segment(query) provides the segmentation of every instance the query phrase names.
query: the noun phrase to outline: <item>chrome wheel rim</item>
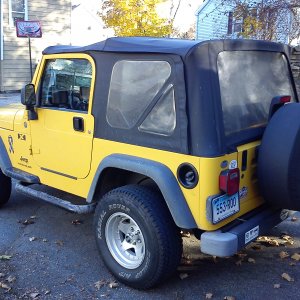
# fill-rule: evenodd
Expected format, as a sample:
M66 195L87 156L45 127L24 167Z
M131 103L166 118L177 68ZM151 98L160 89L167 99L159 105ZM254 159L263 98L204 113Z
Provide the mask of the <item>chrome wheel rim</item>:
M140 228L134 220L127 214L118 212L111 215L107 221L105 228L105 236L107 245L110 252L114 259L122 266L128 269L134 269L140 266L144 260L145 254L145 243L144 238L142 232Z

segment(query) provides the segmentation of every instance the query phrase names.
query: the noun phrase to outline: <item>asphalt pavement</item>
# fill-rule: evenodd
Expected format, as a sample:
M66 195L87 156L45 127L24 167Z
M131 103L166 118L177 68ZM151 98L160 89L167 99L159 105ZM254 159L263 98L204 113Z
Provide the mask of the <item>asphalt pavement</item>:
M170 280L149 291L140 291L129 288L122 284L115 283L113 276L107 270L99 256L93 234L92 223L93 215L76 215L65 211L57 207L29 198L17 193L13 190L11 198L7 205L0 209L0 300L25 299L65 299L69 300L94 299L251 299L300 299L300 213L298 212L275 228L271 234L263 239L252 244L238 255L228 258L217 258L201 254L199 248L199 241L192 236L184 234L184 256L177 272ZM19 101L19 94L9 99L0 94L0 106L10 102Z

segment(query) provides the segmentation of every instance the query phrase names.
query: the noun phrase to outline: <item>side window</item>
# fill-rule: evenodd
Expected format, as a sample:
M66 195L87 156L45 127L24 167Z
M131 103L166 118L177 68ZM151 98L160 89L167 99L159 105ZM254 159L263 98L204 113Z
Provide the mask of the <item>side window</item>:
M40 104L42 107L55 108L83 111L88 111L88 107L92 75L92 65L87 59L79 59L59 58L57 59L52 59L47 61L41 84L41 95Z
M174 89L173 85L169 85L168 87L160 98L156 105L154 106L152 110L143 122L139 127L139 130L162 135L171 135L174 130L176 126L176 117L175 104Z
M169 63L165 61L136 61L122 60L124 61L119 61L115 64L112 72L107 110L107 120L110 126L118 128L127 129L133 128L154 99L158 94L171 75L171 67Z

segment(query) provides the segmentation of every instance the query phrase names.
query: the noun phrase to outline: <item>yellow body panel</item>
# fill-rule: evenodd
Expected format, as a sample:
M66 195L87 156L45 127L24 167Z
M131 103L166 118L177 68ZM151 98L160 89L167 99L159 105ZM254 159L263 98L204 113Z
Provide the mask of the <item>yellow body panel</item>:
M27 112L23 110L15 111L14 128L10 124L4 129L0 128L0 133L14 167L38 176L42 183L82 197L86 198L99 165L104 158L112 154L124 154L149 159L166 165L173 173L176 179L178 166L184 163L191 163L199 173L199 182L195 188L189 189L180 186L190 209L199 228L203 230L215 230L227 224L238 217L255 208L263 203L257 189L255 152L259 142L250 143L239 147L237 152L219 157L213 158L204 158L181 154L117 142L93 138L94 118L91 113L95 75L95 66L92 58L85 54L65 54L61 55L45 55L34 77L33 82L37 89L47 59L58 58L84 58L89 60L93 67L93 77L90 95L90 103L88 113L82 113L60 109L36 108L38 119L28 121ZM241 171L243 151L247 151L247 169L241 173L241 180L240 187L244 192L240 202L240 211L232 216L215 225L210 222L207 217L207 201L209 197L219 195L219 176L221 171L232 163L236 163ZM73 120L76 116L84 119L84 133L73 130ZM13 140L13 146L8 142ZM6 130L11 128L15 131Z

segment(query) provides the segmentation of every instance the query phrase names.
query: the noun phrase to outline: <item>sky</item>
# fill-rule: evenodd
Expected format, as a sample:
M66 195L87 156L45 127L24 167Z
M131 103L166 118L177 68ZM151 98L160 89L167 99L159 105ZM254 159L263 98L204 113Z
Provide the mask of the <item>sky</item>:
M192 24L195 24L196 20L196 18L195 13L200 6L203 2L203 0L181 0L181 2L177 15L175 19L175 26L179 28L182 31L186 31L190 28ZM167 3L160 5L162 6L160 11L163 15L168 16L169 14L170 5L170 1L165 2ZM177 5L179 0L174 0L175 8Z
M187 31L196 20L195 13L198 8L202 4L203 0L182 0L175 20L175 26L180 28L182 32L183 31ZM95 10L97 11L100 6L101 0L72 0L72 5L84 4L85 6L89 6L90 10ZM170 0L160 6L158 10L163 16L169 16L170 6ZM179 0L174 0L175 8L177 5Z

